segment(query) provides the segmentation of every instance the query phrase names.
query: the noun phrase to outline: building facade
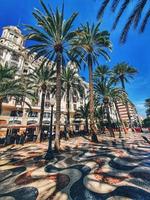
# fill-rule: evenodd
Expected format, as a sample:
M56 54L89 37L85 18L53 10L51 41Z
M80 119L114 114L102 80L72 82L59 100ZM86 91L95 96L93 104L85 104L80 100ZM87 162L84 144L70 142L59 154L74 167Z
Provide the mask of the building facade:
M35 55L36 54L28 55L29 50L25 48L25 39L22 33L17 27L13 26L8 26L3 28L3 32L0 38L0 63L4 64L7 62L9 66L16 67L18 68L18 74L28 74L32 68L35 68L41 65L42 61L42 57L37 60L34 59ZM29 99L28 102L32 108L32 112L29 112L29 107L25 104L17 102L13 97L4 100L2 106L2 114L0 117L0 131L3 135L4 132L5 134L7 129L6 126L9 127L9 126L15 129L18 129L18 127L23 130L28 129L31 131L36 131L39 121L40 114L41 96L40 90L38 96L39 97L37 102L31 102ZM75 96L70 103L70 109L71 123L72 129L79 129L79 128L83 129L85 121L81 120L80 128L79 126L79 121L76 125L74 118L75 111L81 106L85 104L85 100L81 98L77 100ZM47 92L45 101L45 105L43 123L43 129L47 131L50 124L50 110L51 108L50 103L50 99L53 97ZM61 125L62 130L66 122L67 116L67 109L66 100L63 98L61 102ZM120 115L123 121L129 124L129 119L127 110L126 106L122 103L118 101L118 104ZM131 118L132 123L138 123L138 117L136 109L133 104L128 103L129 111ZM112 107L110 110L111 117L114 122L118 121L117 120L115 108ZM88 94L88 83L84 82L87 86L86 90L86 94ZM55 123L55 112L56 108L54 105L54 125Z
M118 107L120 115L125 125L128 126L136 127L140 126L140 122L138 114L136 108L134 104L130 102L128 102L126 106L125 102L124 105L122 102L118 102ZM128 104L128 109L127 107Z
M0 63L4 64L7 62L9 66L16 67L18 68L18 74L26 74L30 73L30 68L35 68L41 65L43 59L34 60L34 54L30 55L28 54L29 50L25 48L24 43L25 45L25 39L21 32L17 27L13 26L8 26L3 28L2 36L0 38ZM23 130L27 128L35 130L39 122L40 112L41 97L41 93L39 92L39 97L37 102L31 102L29 99L28 102L32 108L32 112L29 112L29 107L23 103L21 104L11 97L11 98L5 100L2 105L2 114L0 117L0 122L1 128L1 132L6 132L6 128L3 128L7 125L13 127L14 129L19 127ZM53 97L48 93L46 94L45 105L43 123L43 127L46 131L50 124L50 99ZM81 98L77 100L75 96L70 103L71 122L72 128L76 128L74 121L74 113L80 106L84 104L84 99ZM61 102L61 126L63 127L65 123L67 110L66 106L66 102L64 97ZM54 105L54 125L55 123L55 111L56 107ZM88 84L85 82L86 86Z

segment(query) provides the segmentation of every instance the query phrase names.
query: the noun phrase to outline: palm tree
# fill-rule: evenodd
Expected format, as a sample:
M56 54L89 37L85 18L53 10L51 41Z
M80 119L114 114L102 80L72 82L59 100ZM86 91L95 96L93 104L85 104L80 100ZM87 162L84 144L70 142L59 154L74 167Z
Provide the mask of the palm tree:
M10 91L9 86L11 87L13 85L9 83L13 81L14 84L14 77L17 71L16 68L10 68L7 63L5 65L1 64L0 65L0 81L1 79L0 84L0 115L2 112L2 103L4 98L7 97L8 93L10 93L11 89Z
M83 119L85 119L85 122L87 134L89 133L89 103L90 102L86 103L82 106L80 106L78 110L76 112L76 117Z
M75 32L73 31L72 30L73 23L77 15L77 13L73 13L71 17L67 20L64 20L64 6L62 6L62 11L60 12L57 7L55 13L42 2L44 1L40 0L41 4L44 11L43 12L39 10L36 9L33 13L34 18L35 18L37 23L36 26L33 26L27 25L27 28L29 32L28 37L29 40L32 40L36 42L36 44L30 46L31 50L30 53L36 52L36 56L35 59L37 59L42 56L46 58L49 61L53 61L55 65L53 65L53 68L56 68L56 125L55 146L55 150L59 152L60 144L60 128L61 106L61 68L64 63L66 59L71 57L70 51L71 47L71 42L74 36L75 36Z
M50 65L46 65L44 64L37 68L33 69L33 71L29 74L28 75L29 84L32 85L33 90L36 92L36 91L41 92L41 100L40 111L41 109L40 115L38 135L38 139L37 140L41 142L42 140L42 126L44 111L45 102L46 94L51 88L53 85L56 79L56 71L52 69Z
M92 137L92 141L93 141L97 142L96 129L94 123L94 101L93 82L93 70L94 64L98 63L98 59L101 55L102 56L107 60L109 60L109 56L107 52L107 49L111 50L112 46L109 38L110 34L106 31L102 31L102 33L99 29L100 27L100 23L94 24L91 27L88 22L86 25L81 25L81 27L78 31L78 35L73 42L74 49L77 51L78 55L80 55L82 60L85 62L88 67L89 73L89 90L90 118L90 130Z
M104 111L102 105L99 105L99 102L97 102L97 106L95 107L94 118L95 116L97 126L99 130L101 129L102 130L103 121Z
M96 82L94 86L95 92L97 95L97 97L103 106L103 112L106 117L108 121L109 129L111 137L112 136L114 136L114 132L113 131L111 119L110 112L110 106L112 95L112 83L109 81L106 80L102 82L100 81L96 81Z
M132 25L134 26L134 30L135 29L138 27L140 27L140 31L140 32L144 32L146 26L150 17L150 5L148 0L136 0L134 1L134 5L133 7L133 2L130 0L103 0L101 4L100 8L98 12L98 20L102 16L107 6L109 6L110 3L111 5L111 11L113 12L117 11L117 14L114 21L113 25L113 29L115 29L121 18L122 17L123 19L123 14L126 12L129 7L132 8L128 18L124 26L120 37L120 41L124 43L125 42L129 31ZM147 9L144 8L147 7ZM140 26L138 25L140 24Z
M1 64L0 65L0 99L0 116L2 112L2 103L5 98L12 96L17 98L22 99L22 101L28 104L25 100L25 98L27 95L30 99L32 96L33 98L32 93L29 89L29 87L27 90L26 84L19 78L21 77L16 77L17 73L17 68L13 67L11 67L6 63L5 65Z
M122 62L123 63L119 63L115 66L114 66L113 70L114 78L116 81L116 82L120 82L122 86L122 87L125 91L125 83L129 82L129 79L133 79L137 72L137 69L129 65L128 63Z
M83 81L83 79L79 76L77 72L78 72L76 68L71 68L71 66L68 66L63 70L62 75L62 91L63 95L66 99L67 105L67 124L68 130L70 127L70 105L71 99L72 101L75 96L77 99L77 100L81 97L82 99L85 95L85 90L86 86Z
M111 119L110 112L110 108L112 103L115 104L120 121L122 124L121 116L120 118L119 111L117 105L117 101L124 101L126 97L126 94L125 96L123 92L122 94L122 89L114 87L114 83L111 78L102 82L100 81L96 81L94 86L95 92L97 95L97 99L98 97L99 101L103 106L105 115L106 115L108 121L109 127L109 129L111 136L114 136L114 132L113 131Z
M146 114L148 118L150 115L150 98L146 99L145 98L145 102Z
M104 81L109 78L109 77L112 73L108 66L106 65L101 65L97 66L97 67L94 74L94 78L95 80L99 80L103 82Z
M120 82L124 91L125 91L125 83L130 81L129 80L129 79L133 79L133 78L137 72L137 70L133 67L124 62L123 62L121 63L120 63L115 66L114 65L113 72L113 76L114 80L116 83ZM128 102L124 103L126 104L126 107L129 120L131 126L131 118L129 109Z
M118 107L118 102L122 102L123 104L127 103L125 102L128 101L127 95L124 93L125 92L119 89L118 92L116 89L116 93L117 91L118 93L119 94L115 95L114 102L117 113L117 117L116 115L117 119L117 121L121 121L120 122L123 128L125 134L127 134L127 131L124 123L120 114L119 105ZM121 131L119 126L120 138L121 136ZM119 116L119 120L118 119Z

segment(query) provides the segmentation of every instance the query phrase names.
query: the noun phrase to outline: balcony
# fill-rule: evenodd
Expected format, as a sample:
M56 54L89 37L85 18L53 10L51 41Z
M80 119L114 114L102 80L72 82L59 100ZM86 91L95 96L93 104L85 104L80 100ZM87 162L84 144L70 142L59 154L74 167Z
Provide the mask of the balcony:
M29 117L28 117L27 121L27 125L36 124L39 122L38 119L38 117L33 117L35 118L31 117L33 118Z
M9 120L9 124L21 124L22 122L22 117L10 117Z
M33 124L37 124L39 120L38 117L38 112L37 112L32 111L28 113L27 122L28 125Z
M43 118L48 119L50 119L50 113L48 112L44 112Z

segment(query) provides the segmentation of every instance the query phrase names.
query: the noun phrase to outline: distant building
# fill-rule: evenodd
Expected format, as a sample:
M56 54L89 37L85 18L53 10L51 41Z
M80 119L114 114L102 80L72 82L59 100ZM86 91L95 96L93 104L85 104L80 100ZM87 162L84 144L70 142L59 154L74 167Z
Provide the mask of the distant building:
M21 32L17 27L13 26L8 26L3 28L2 36L0 38L0 62L4 64L7 62L12 67L17 66L19 74L28 74L31 67L35 67L39 66L42 62L42 58L37 59L39 60L34 61L35 54L28 55L29 50L25 48L24 43L25 43L25 39ZM4 127L7 125L15 128L20 127L24 130L27 128L31 131L35 131L37 126L39 122L40 111L41 97L41 93L39 90L39 97L37 102L32 102L28 100L32 108L32 112L29 112L29 109L27 105L18 103L14 98L10 98L5 100L2 105L3 109L2 115L0 117L0 125ZM51 94L47 93L45 101L45 107L43 123L43 129L48 130L50 122L50 102ZM71 124L73 128L77 128L74 122L74 113L80 106L84 104L84 99L77 100L75 96L70 104L71 120ZM63 128L66 120L66 103L65 99L62 99L61 104L61 111L62 109L61 118L61 124ZM54 105L54 125L55 123L55 107ZM6 132L5 128L1 129L1 133L2 131ZM84 83L87 84L89 83Z
M138 125L142 122L140 122L139 118L135 105L133 103L129 102L128 102L127 106L128 104L128 110L126 104L121 102L118 102L118 106L120 115L124 123L125 123L128 127L130 123L133 126L140 126ZM129 118L130 115L130 120Z

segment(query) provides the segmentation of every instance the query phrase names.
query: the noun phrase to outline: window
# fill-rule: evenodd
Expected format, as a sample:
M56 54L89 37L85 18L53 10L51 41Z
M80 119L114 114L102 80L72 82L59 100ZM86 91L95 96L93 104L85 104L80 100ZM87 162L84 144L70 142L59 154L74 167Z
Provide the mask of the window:
M75 104L73 104L74 110L78 109L77 108L77 105Z
M23 71L24 74L27 74L28 72L27 68L26 70L25 68Z
M46 99L49 100L50 100L50 96L49 91L46 95Z
M4 42L3 38L2 40L1 38L0 43L3 44Z
M13 110L12 112L11 110L10 116L15 117L22 117L23 115L23 111L17 111Z
M18 38L19 37L15 35L14 37L14 41L17 42Z
M8 98L6 97L4 97L3 100L4 103L8 103Z
M77 101L77 97L75 95L73 98L73 102L76 103Z
M9 35L9 39L13 39L14 36L11 32Z
M28 113L28 117L38 117L38 112L29 111L31 112Z
M17 54L13 54L12 56L12 60L17 61L18 63L19 59L19 56Z
M16 105L21 105L22 103L20 98L16 98L15 101L16 99Z
M45 107L50 107L50 103L49 102L45 102Z
M50 118L50 113L48 112L44 112L44 113L43 117L46 118Z

